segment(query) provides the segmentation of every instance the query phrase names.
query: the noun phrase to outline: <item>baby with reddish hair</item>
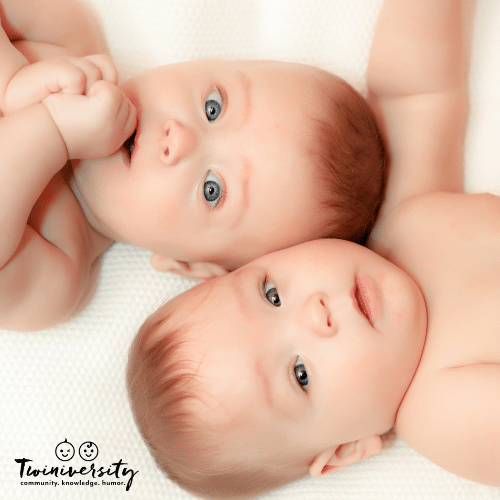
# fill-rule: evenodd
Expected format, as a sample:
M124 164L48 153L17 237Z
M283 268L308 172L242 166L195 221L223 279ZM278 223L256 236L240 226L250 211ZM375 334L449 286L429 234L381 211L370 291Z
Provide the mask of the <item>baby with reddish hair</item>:
M65 321L84 307L92 291L100 256L115 241L127 242L152 251L151 264L157 269L201 280L226 273L265 253L315 238L333 236L363 242L374 223L383 195L386 162L384 146L373 112L365 99L342 79L315 67L282 62L202 60L164 66L140 74L117 87L117 71L108 56L88 55L106 50L89 15L76 0L2 0L0 40L0 111L5 115L0 120L0 187L1 240L0 255L0 329L37 330Z

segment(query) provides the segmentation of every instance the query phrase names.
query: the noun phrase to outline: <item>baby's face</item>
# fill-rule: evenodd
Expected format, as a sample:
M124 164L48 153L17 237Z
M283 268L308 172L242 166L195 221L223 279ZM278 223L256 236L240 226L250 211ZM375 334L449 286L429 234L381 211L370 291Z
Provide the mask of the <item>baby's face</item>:
M365 436L384 433L392 427L398 407L418 365L426 333L426 310L420 291L413 281L398 268L364 247L340 240L316 240L259 258L231 274L201 285L206 291L204 300L194 302L200 292L195 288L173 300L167 308L175 311L175 321L193 325L193 358L200 362L195 377L203 382L203 392L208 394L207 403L210 410L204 413L205 419L223 422L236 429L236 439L243 443L234 448L252 451L257 446L269 454L286 452L311 459L325 447L347 443Z
M235 268L262 254L319 236L325 221L320 203L321 188L310 151L314 145L315 119L324 115L316 84L317 78L325 78L318 70L300 65L265 62L194 61L157 68L128 81L121 87L140 112L132 157L125 146L113 155L98 161L80 162L75 169L75 177L83 197L91 212L91 223L104 234L179 260L213 262Z

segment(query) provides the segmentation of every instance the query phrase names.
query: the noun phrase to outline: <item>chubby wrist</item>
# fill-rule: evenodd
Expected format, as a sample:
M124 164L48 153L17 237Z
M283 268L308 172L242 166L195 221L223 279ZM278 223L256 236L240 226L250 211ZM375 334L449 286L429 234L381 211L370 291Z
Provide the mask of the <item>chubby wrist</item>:
M69 159L68 149L63 136L54 118L48 108L42 103L32 105L28 108L33 110L33 113L39 121L40 127L38 128L43 129L44 140L46 141L46 150L52 154L57 163L61 164L62 167Z
M46 98L41 103L45 108L52 121L53 125L57 130L60 138L64 146L66 156L68 160L77 159L81 159L79 148L79 141L82 131L79 125L77 106L73 105L83 96L75 96L59 94L52 94Z

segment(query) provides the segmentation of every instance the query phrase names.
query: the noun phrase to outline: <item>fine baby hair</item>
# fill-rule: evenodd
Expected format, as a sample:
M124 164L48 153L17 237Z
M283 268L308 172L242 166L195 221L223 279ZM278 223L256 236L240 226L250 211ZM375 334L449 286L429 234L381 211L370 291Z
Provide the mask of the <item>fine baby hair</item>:
M130 350L127 374L127 383L130 401L135 421L159 468L181 487L198 496L211 499L237 499L251 498L282 486L308 474L308 469L301 460L278 457L271 461L268 456L245 455L243 443L234 440L238 427L238 421L210 419L208 415L212 406L218 404L207 391L206 382L197 377L197 361L191 356L197 344L191 333L189 324L177 324L170 330L170 322L176 311L172 309L166 315L160 309L144 323ZM203 284L196 287L196 298L204 300Z
M411 279L394 266L364 247L340 240L324 239L306 243L262 257L232 273L195 287L167 303L145 322L131 348L127 376L131 405L138 426L160 468L185 489L205 498L250 498L310 474L315 475L347 466L380 451L383 436L392 429L395 414L418 365L425 322L420 293ZM384 272L384 289L399 289L402 303L390 310L396 320L376 331L361 311L363 300L358 293L363 283L354 270L362 265L375 277ZM335 445L335 451L324 466L322 457ZM406 309L402 315L397 308L403 305Z
M364 243L374 225L383 197L383 191L386 172L386 161L385 148L374 115L365 99L350 85L344 79L333 77L334 90L329 92L325 89L324 93L325 105L327 119L317 121L317 146L313 148L313 166L318 158L320 182L324 182L330 196L325 199L324 205L327 211L333 214L325 226L326 233L321 237L331 237L344 239L359 243Z

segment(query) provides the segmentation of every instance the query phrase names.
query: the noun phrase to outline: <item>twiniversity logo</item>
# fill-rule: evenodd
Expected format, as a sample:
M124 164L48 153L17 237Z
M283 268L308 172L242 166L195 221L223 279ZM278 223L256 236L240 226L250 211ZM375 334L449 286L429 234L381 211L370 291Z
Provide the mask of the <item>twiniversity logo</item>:
M75 467L66 464L54 466L35 466L34 460L27 458L14 459L19 465L19 475L22 480L20 485L27 486L60 486L125 486L126 492L130 489L135 477L138 472L129 467L127 463L120 459L108 465L99 466L94 463L99 453L98 445L91 441L85 441L78 448L79 455L82 460L93 463ZM59 461L66 462L72 460L75 455L75 447L65 439L55 447L55 456Z

